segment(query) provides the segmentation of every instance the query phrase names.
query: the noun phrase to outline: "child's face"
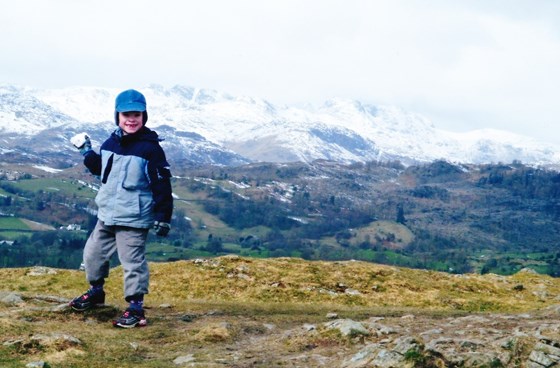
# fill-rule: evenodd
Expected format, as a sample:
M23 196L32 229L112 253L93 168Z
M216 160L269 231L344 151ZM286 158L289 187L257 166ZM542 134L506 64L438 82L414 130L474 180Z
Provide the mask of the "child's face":
M119 126L125 134L133 134L139 131L143 126L143 112L134 111L132 112L119 112Z

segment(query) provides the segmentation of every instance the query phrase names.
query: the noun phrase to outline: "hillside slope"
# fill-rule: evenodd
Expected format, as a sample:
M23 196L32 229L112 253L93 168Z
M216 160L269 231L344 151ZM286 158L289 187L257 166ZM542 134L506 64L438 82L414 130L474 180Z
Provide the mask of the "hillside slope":
M479 272L483 273L512 274L525 267L554 276L560 276L560 253L557 249L560 224L560 176L557 171L540 169L518 163L489 165L456 165L442 160L426 165L404 167L398 162L344 165L327 161L317 161L312 164L253 164L232 168L209 166L174 171L173 188L175 209L168 238L149 237L148 260L169 261L230 253L255 257L299 257L311 260L357 260L459 273ZM9 267L40 265L74 269L80 266L84 238L96 222L94 196L98 181L79 166L52 173L29 167L0 165L0 170L6 166L5 177L0 177L0 240L17 241L15 246L0 244L0 266ZM58 231L30 232L28 226L18 232L13 222L17 219L28 219L55 227ZM81 226L82 231L65 231L72 223Z
M57 367L178 367L270 367L275 366L298 367L540 367L539 362L556 362L560 344L560 319L557 296L560 289L560 280L525 270L512 276L482 275L456 275L358 262L313 262L290 258L260 260L229 256L219 258L151 264L152 277L151 292L146 299L149 327L127 331L114 329L109 322L123 307L120 268L112 269L107 285L108 299L106 307L80 314L69 311L66 302L84 289L83 272L45 268L0 269L0 323L3 329L0 347L0 366L16 368L28 363Z

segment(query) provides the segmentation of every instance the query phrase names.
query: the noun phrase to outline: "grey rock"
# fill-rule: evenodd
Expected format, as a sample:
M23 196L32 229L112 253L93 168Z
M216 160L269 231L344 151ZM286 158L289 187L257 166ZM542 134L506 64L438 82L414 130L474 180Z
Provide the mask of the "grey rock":
M61 333L52 333L48 334L36 334L31 336L30 340L44 346L50 346L57 345L55 346L65 345L72 346L81 345L82 343L80 340L73 336L67 334Z
M401 368L405 367L405 357L397 352L381 349L375 358L372 362L374 367L385 368Z
M422 349L417 339L413 337L409 336L404 336L396 339L395 338L394 344L395 344L393 348L392 347L392 351L396 352L404 356L408 351L414 350L418 350Z
M24 303L24 301L21 296L21 295L14 292L6 292L0 291L0 302L1 304L5 304L11 306L19 305L23 303Z
M491 366L499 361L503 365L502 361L495 352L485 352L467 351L469 352L460 353L453 357L449 356L449 361L461 366L470 367L486 367Z
M534 275L538 274L538 272L531 268L527 267L525 267L518 271L518 273L523 273L536 274Z
M197 315L188 313L183 315L180 318L181 321L186 322L191 322L198 317Z
M527 368L543 368L543 366L537 363L530 361L528 361L525 366Z
M443 333L443 329L439 328L434 328L436 329L433 329L420 333L420 335L439 335Z
M52 295L35 295L30 298L38 300L56 303L67 303L71 301L71 299L61 297Z
M364 335L370 335L369 331L364 327L364 325L359 322L354 321L350 319L338 319L331 322L324 323L324 326L328 329L334 329L339 330L342 335L345 336L357 334Z
M31 268L27 273L28 276L38 276L53 275L58 273L56 270L48 267L38 266Z
M341 368L361 368L370 367L370 364L375 357L376 357L381 345L377 344L368 344L357 353L342 363Z
M241 265L237 267L236 270L242 273L248 273L250 271L248 266L244 265Z
M560 348L541 342L537 342L534 347L533 350L537 351L541 351L546 354L550 356L560 356Z
M27 363L25 367L28 368L42 368L47 367L46 362L42 361L35 361L37 362L33 362Z
M378 323L369 323L367 326L368 330L373 331L371 332L375 334L378 336L393 334L397 333L397 329L392 327L388 326Z
M485 344L485 342L481 340L473 340L464 339L460 340L457 340L457 342L461 348L470 350L474 351Z
M350 288L347 289L343 292L348 295L362 295L362 293L360 291Z
M8 340L3 343L3 346L19 346L23 344L24 342L24 340L22 339L16 339L14 340Z
M534 291L532 294L537 297L541 300L544 300L548 298L549 296L548 292L545 290L536 290L538 291Z
M269 331L271 331L275 329L276 327L276 325L271 323L267 323L263 324L263 327L267 329Z
M304 324L303 327L304 330L308 332L316 330L316 326L312 324Z
M361 323L348 319L339 319L334 321L325 323L324 326L328 329L336 329L340 331L343 336L353 335L354 334L368 335L371 333Z
M556 362L549 358L546 354L541 351L537 351L533 350L530 354L529 356L529 360L538 364L546 368L554 366Z
M190 363L192 363L196 361L193 354L187 354L189 355L181 356L180 356L173 360L173 363L176 365L184 365Z

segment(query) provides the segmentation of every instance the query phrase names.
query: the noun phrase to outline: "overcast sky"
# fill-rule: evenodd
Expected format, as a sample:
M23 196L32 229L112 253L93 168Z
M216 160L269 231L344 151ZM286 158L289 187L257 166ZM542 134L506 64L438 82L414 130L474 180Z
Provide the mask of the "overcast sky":
M377 105L394 105L427 117L439 128L456 131L489 128L508 130L560 145L560 1L552 0L389 0L385 1L369 0L102 0L90 1L68 0L0 0L0 83L37 87L95 86L139 89L151 83L171 87L177 84L217 90L231 94L264 98L275 105L320 104L332 97L350 98Z

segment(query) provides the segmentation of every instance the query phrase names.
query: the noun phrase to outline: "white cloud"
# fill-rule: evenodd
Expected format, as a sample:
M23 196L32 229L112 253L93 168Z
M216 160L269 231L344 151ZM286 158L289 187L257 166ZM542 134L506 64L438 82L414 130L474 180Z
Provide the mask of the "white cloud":
M381 0L314 1L276 0L208 0L203 2L130 0L83 2L72 0L21 0L0 2L0 43L4 49L0 64L0 82L45 87L59 87L73 85L98 85L110 87L140 87L149 83L181 84L265 98L276 104L311 102L317 104L331 97L348 97L375 104L392 104L426 115L439 127L465 130L483 127L495 127L560 142L560 131L556 131L560 106L555 100L560 79L560 3L548 0L443 1Z

